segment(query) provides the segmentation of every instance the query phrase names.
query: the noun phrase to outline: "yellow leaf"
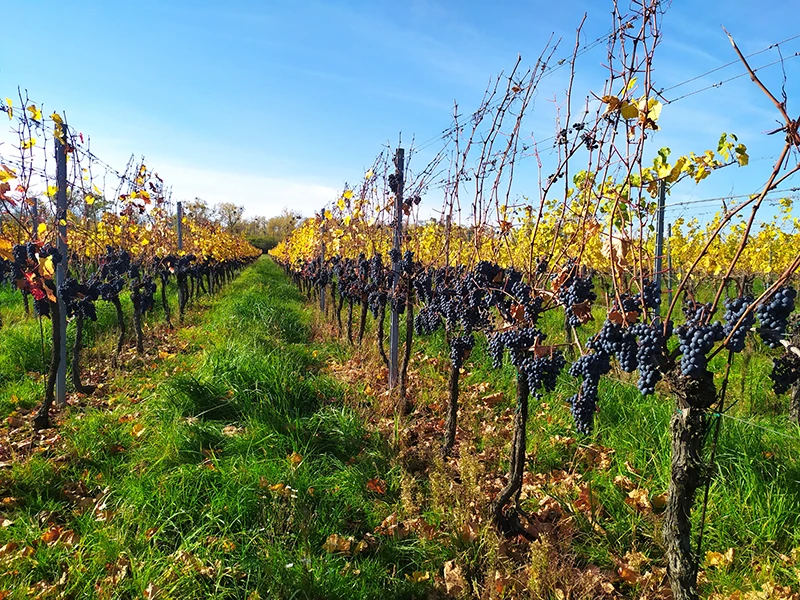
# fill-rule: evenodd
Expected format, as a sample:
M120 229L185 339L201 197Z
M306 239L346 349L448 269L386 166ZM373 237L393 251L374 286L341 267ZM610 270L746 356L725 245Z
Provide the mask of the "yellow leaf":
M414 571L411 575L406 574L406 579L413 583L419 583L430 580L430 572Z
M0 257L4 258L4 259L13 261L14 259L12 252L11 252L13 245L10 241L0 238Z
M372 169L369 169L365 175L365 179L369 180L370 179L374 176L374 173Z
M0 182L5 182L15 178L17 173L12 169L4 165L0 165Z
M39 259L39 272L43 277L52 279L55 273L51 255L46 257Z
M610 95L606 95L601 98L601 102L608 104L607 112L611 112L618 109L620 107L621 103L620 99L616 96Z
M42 115L41 110L37 108L34 104L31 105L26 108L30 112L32 120L41 121L42 119Z
M6 96L6 101L8 108L8 114L9 120L13 120L13 108L12 110L13 103L11 99L7 97Z
M292 465L292 466L296 467L302 462L303 458L299 453L295 452L291 453L287 458Z
M337 202L337 206L339 209L340 210L344 210L346 205L345 202L344 198L342 196Z
M36 145L36 138L32 137L22 141L21 146L22 149L29 149Z
M324 217L329 220L333 217L331 211L326 209L324 213Z
M620 113L623 119L633 119L638 117L639 113L639 109L634 104L626 102L620 108Z
M92 205L95 203L95 199L94 196L90 195L86 195L85 198L85 203L88 205Z
M55 112L51 114L51 118L55 123L59 125L63 125L63 120L59 114Z
M729 548L724 554L719 552L709 551L706 554L705 559L706 565L715 567L724 568L732 564L734 557L734 548Z
M351 190L346 190L343 195L343 198L347 199L351 199L353 196L353 191Z
M140 423L136 423L133 427L131 431L131 435L136 438L138 438L142 436L145 430L144 426Z
M51 198L55 197L58 192L58 187L55 185L48 185L48 186L46 190L45 195Z
M45 223L40 223L37 227L37 232L40 236L46 233L47 229L47 224Z
M735 148L736 158L739 166L746 166L749 162L749 157L747 153L746 148L744 144L738 144Z

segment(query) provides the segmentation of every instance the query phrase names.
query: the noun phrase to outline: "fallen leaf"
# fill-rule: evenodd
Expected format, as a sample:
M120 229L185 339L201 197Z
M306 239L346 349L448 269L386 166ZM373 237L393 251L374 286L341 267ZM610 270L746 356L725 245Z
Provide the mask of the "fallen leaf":
M654 511L662 511L666 508L668 497L667 491L661 494L655 495L651 498L651 503Z
M379 478L373 478L368 481L366 485L367 490L382 495L386 493L387 486L385 481Z
M616 475L613 482L615 486L625 491L625 492L629 492L636 488L635 484L632 480L625 476L621 475Z
M625 503L638 511L643 512L652 511L652 506L649 500L649 490L642 488L638 488L628 492L628 498L625 499Z
M734 548L730 547L724 554L713 551L707 551L705 558L705 562L707 566L721 568L725 568L731 565L734 559Z
M349 555L351 548L351 539L339 535L335 533L329 536L323 546L323 550L332 554L338 554Z
M455 560L451 560L444 563L444 580L446 592L454 596L458 596L467 590L467 583L463 575L461 568L456 564Z
M297 467L303 460L303 456L296 452L294 452L287 456L288 460L292 466Z
M41 540L45 543L51 545L57 542L62 532L62 527L58 526L53 526L48 530L41 536Z
M498 404L502 401L504 396L502 392L497 392L485 396L481 398L481 401L485 403L487 406L492 407Z
M627 566L620 566L617 571L619 578L630 585L635 585L638 583L640 578L638 574Z

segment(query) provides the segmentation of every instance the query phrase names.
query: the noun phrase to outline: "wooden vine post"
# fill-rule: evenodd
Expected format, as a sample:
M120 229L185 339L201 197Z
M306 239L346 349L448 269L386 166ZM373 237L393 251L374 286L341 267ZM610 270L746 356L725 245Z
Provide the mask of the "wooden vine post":
M58 361L56 385L56 404L61 407L66 405L67 335L67 313L60 289L66 277L68 247L67 242L67 170L66 123L61 126L61 135L54 135L55 146L57 195L56 218L57 248L61 258L60 262L56 265L56 281L58 304L58 323L56 324L55 314L53 325L54 333L57 326L59 332L57 350L55 335L53 340L54 346L53 353L58 355Z
M393 295L397 295L401 277L399 261L402 237L403 196L404 180L404 148L397 148L395 158L395 169L396 185L393 191L395 195L395 212L393 245L394 255L398 260L393 260L393 272L392 291ZM390 338L389 375L389 388L392 389L397 385L399 376L399 313L395 302L391 312Z

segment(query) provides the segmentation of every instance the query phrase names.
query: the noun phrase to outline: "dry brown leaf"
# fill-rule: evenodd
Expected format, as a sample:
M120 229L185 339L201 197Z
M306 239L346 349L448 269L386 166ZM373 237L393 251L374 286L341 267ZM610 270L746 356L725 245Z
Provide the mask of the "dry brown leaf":
M381 479L376 477L367 481L366 490L382 495L386 493L387 485L385 481Z
M618 567L617 572L619 578L629 585L636 585L639 581L640 577L635 571L625 565Z
M463 575L461 568L456 564L455 560L451 560L444 563L444 580L446 592L453 596L459 596L467 590L467 583Z
M19 547L16 542L10 541L0 547L0 556L4 556L14 551Z
M624 502L639 512L645 512L652 511L652 506L649 499L649 491L644 488L638 488L630 491L627 497Z
M722 568L726 568L732 564L734 559L734 548L730 547L725 553L710 551L706 552L705 559L705 564L710 567Z
M651 499L651 503L654 511L662 511L666 508L668 497L667 491L658 495L654 495Z
M25 424L24 420L18 417L14 416L10 416L6 418L6 423L12 428L17 428L21 427Z
M615 486L625 491L625 492L629 492L635 489L636 485L632 480L625 476L621 475L616 475L613 482Z
M352 540L334 533L329 536L323 546L323 550L332 554L340 554L348 556L350 555L351 546Z
M51 545L57 542L62 532L62 527L58 526L54 526L42 534L41 539L45 544Z
M487 395L481 398L481 401L485 403L487 406L491 407L495 406L501 402L502 402L504 396L502 392L498 392L491 394Z

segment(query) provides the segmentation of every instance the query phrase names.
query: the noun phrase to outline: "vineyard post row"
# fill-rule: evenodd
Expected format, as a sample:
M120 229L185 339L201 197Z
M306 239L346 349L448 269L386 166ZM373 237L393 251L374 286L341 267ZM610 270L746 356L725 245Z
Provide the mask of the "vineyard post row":
M15 110L10 99L0 103L0 111L17 123L19 159L0 155L0 279L20 289L27 316L32 295L37 316L51 318L51 359L45 385L45 398L33 419L34 430L50 428L49 410L52 405L66 406L68 373L71 358L72 384L76 392L90 396L98 387L81 383L80 355L84 320L97 321L96 301L102 300L114 306L119 334L110 365L116 369L127 331L119 294L128 287L130 291L137 353L144 353L142 316L154 307L158 279L161 284L161 300L168 328L173 329L166 289L171 274L177 278L179 319L182 324L186 304L201 293L211 294L262 253L240 237L205 219L187 218L179 201L176 233L163 180L142 161L137 166L132 157L122 174L93 154L83 133L68 128L65 117L54 112L50 117L20 92L21 109ZM98 165L120 182L112 197L93 183L92 166ZM68 352L67 321L74 317L75 330L74 343ZM47 158L55 156L55 173L49 170ZM39 206L43 195L49 199L49 206ZM34 156L37 137L42 153ZM43 194L33 188L42 184L47 186Z

